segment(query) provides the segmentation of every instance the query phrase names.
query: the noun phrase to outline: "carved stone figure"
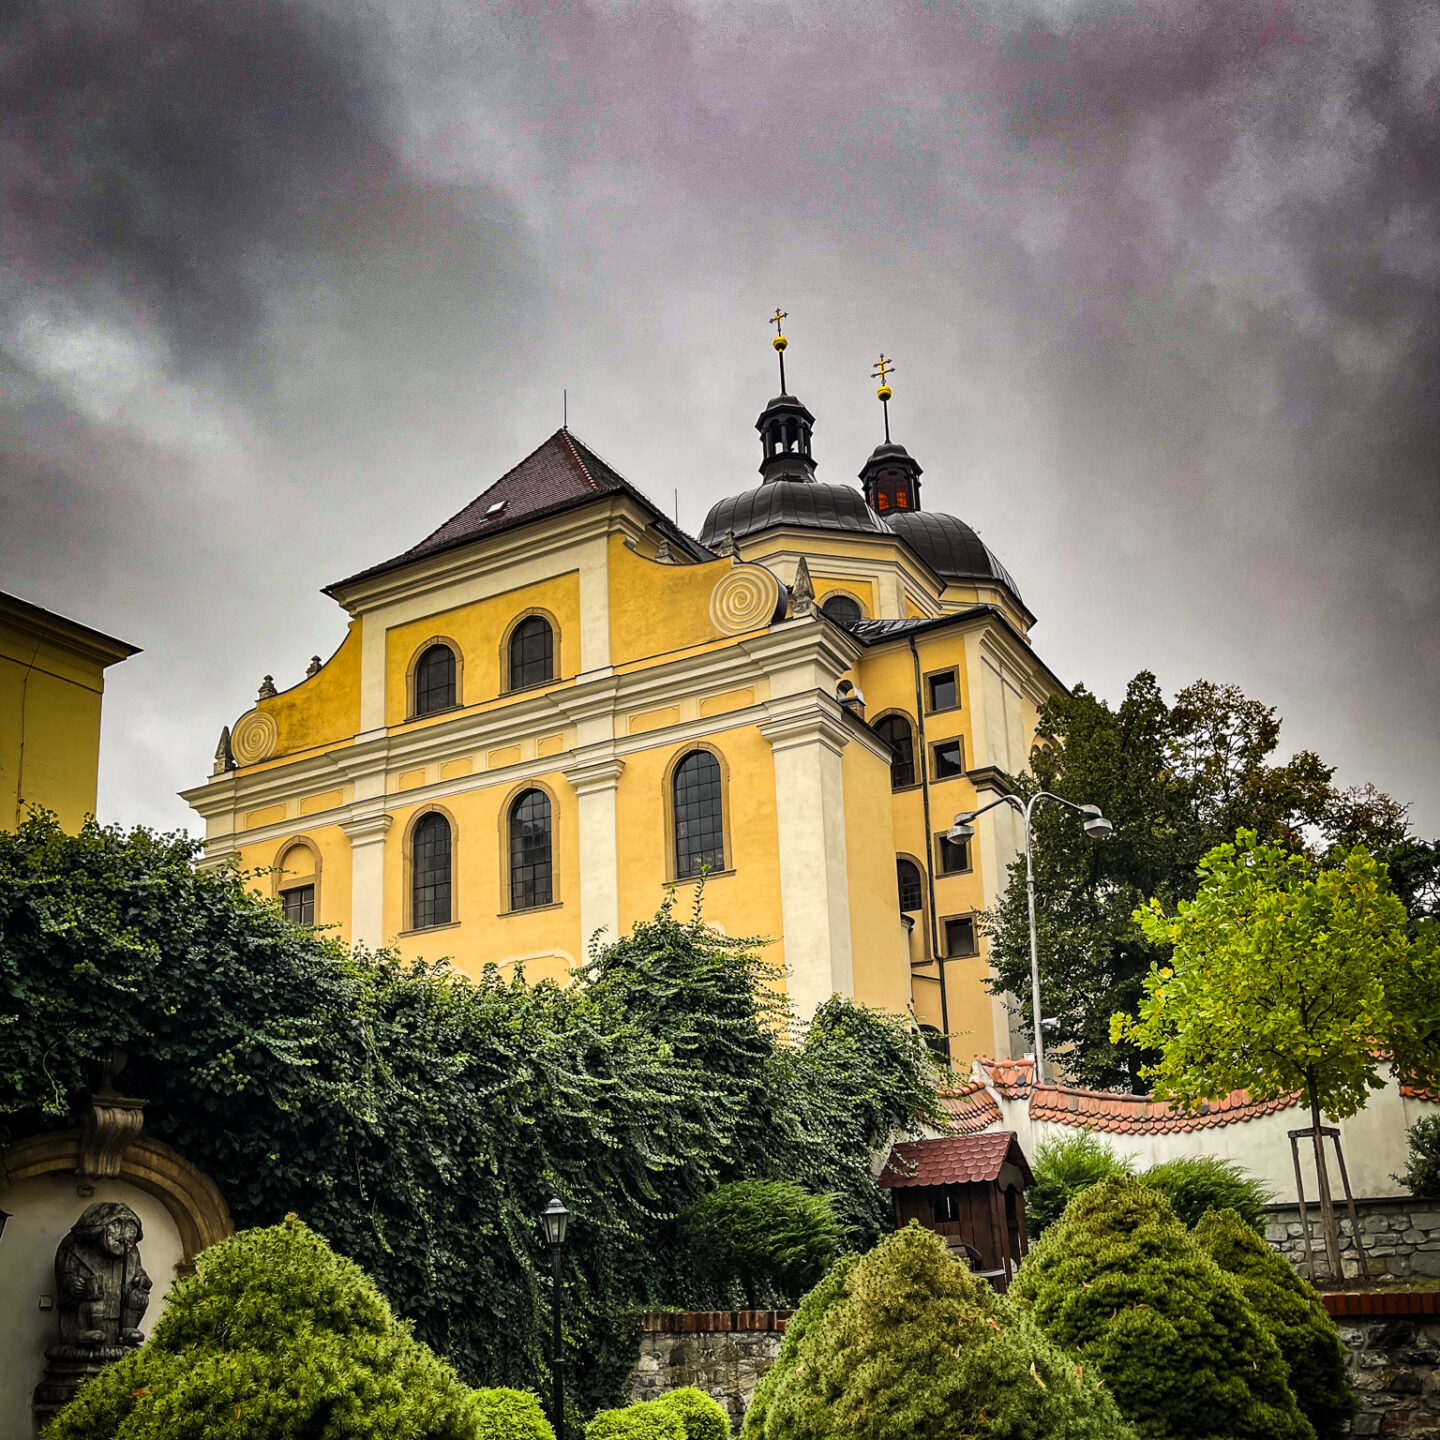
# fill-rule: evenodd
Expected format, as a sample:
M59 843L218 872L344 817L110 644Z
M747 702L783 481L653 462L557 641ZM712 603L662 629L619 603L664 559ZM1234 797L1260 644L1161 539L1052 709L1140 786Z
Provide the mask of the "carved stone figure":
M144 1233L138 1216L129 1206L118 1202L97 1202L89 1205L56 1250L55 1267L60 1344L47 1350L46 1376L34 1393L36 1406L46 1410L66 1404L85 1380L144 1341L139 1325L148 1306L152 1283L142 1264L138 1247Z

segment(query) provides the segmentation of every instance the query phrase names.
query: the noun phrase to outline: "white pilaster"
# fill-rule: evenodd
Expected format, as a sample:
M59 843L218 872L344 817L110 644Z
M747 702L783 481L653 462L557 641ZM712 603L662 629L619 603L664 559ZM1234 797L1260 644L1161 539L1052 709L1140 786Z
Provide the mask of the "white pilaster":
M625 762L610 755L582 761L563 772L577 795L579 844L579 890L582 939L586 946L597 930L605 930L608 941L618 938L619 917L616 793Z
M853 996L853 984L841 753L848 738L836 704L822 693L812 692L807 704L764 723L758 728L773 750L785 960L790 972L788 987L798 1017L807 1020L832 993Z
M376 947L384 945L384 877L385 837L392 824L392 817L383 812L345 820L340 827L351 841L352 857L351 942Z

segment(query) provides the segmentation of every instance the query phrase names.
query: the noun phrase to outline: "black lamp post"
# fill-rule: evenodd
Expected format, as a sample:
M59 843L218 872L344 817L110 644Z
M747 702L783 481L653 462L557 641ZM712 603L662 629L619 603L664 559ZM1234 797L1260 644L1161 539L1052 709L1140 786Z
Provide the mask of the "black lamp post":
M561 1254L565 1239L569 1212L557 1196L552 1199L540 1216L552 1257L552 1408L551 1421L557 1440L563 1440L564 1432L563 1356L561 1324Z

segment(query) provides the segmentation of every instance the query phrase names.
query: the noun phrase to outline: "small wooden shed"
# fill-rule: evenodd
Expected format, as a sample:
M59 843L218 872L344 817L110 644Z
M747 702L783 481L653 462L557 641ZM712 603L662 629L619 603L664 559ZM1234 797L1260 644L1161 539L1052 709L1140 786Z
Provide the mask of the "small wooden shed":
M894 1147L877 1182L891 1191L898 1228L914 1220L944 1237L953 1252L968 1260L972 1268L1003 1292L1028 1248L1023 1189L1034 1179L1014 1131L1001 1131L902 1143Z

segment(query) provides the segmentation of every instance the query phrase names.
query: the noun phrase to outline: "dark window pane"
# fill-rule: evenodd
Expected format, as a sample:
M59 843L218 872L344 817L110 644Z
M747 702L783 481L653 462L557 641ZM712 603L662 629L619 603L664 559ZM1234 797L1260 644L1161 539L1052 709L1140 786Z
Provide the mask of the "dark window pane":
M842 595L831 595L822 605L822 610L830 619L842 625L850 625L862 619L862 611L860 605L852 598Z
M977 953L973 916L948 919L944 922L946 956L969 956Z
M969 841L952 841L942 836L939 840L940 873L947 874L968 871L970 867L968 849Z
M417 666L415 678L415 715L422 716L456 705L456 675L455 656L447 645L433 645L423 653Z
M551 809L549 798L540 790L529 790L520 795L511 807L509 827L510 877L510 908L515 911L553 903Z
M918 867L908 860L900 859L896 861L899 898L899 907L902 912L914 912L922 909L923 899L922 879Z
M934 747L934 775L938 779L964 775L963 746L962 739L958 739L942 742Z
M901 715L888 715L879 720L874 727L876 732L890 747L892 752L891 769L892 789L899 789L915 783L912 731L908 721Z
M547 682L553 678L553 632L547 621L541 617L533 616L522 621L511 634L509 645L509 688L513 690Z
M937 711L956 707L958 703L958 695L955 671L929 677L930 709Z
M423 817L414 830L412 840L412 927L416 929L451 923L452 862L450 825L442 815L431 813Z
M306 885L283 890L281 895L284 917L288 922L309 925L314 923L314 885Z
M682 878L698 875L704 867L715 871L724 869L724 855L721 772L718 760L707 751L696 751L682 759L674 774L674 805L676 876Z

